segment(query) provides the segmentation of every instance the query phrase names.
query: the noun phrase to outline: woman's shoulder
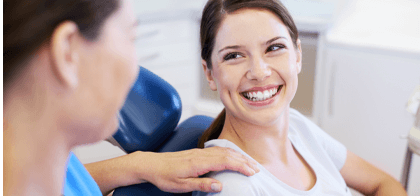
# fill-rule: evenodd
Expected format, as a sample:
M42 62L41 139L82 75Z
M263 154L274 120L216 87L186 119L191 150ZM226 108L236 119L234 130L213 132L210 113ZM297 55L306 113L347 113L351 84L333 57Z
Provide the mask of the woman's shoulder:
M222 183L233 184L233 183L238 184L248 184L250 185L254 183L255 178L254 178L251 176L247 176L235 171L228 170L217 172L210 172L207 176L218 180L222 182Z
M205 177L210 177L216 179L222 183L222 191L218 193L210 193L196 192L192 195L196 196L215 195L221 196L230 195L247 195L254 196L261 195L259 189L259 182L257 174L253 176L246 176L238 172L233 171L229 170L218 172L211 172Z

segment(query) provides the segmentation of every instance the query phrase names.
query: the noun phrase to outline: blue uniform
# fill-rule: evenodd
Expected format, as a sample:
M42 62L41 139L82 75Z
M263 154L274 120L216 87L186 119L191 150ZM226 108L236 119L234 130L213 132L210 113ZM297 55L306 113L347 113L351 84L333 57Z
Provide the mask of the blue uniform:
M63 195L66 196L103 196L97 184L92 177L85 168L75 155L71 152L68 158L67 162L67 166L66 177L63 191Z

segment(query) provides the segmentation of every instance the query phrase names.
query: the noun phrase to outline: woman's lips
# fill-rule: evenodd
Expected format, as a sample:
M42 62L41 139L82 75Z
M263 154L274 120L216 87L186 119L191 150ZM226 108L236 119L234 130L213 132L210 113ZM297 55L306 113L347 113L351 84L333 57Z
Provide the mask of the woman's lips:
M270 104L273 102L274 102L274 98L277 97L282 89L283 85L279 85L277 89L277 92L270 97L262 100L261 99L261 94L260 97L256 96L258 97L251 96L253 97L247 97L249 96L243 94L247 93L251 93L250 92L246 92L240 93L245 102L249 104L249 105L256 106L262 106ZM258 91L258 93L263 93L260 91ZM251 98L252 100L248 99ZM256 91L252 92L253 93ZM266 91L268 91L267 89ZM258 100L259 98L260 100Z
M278 88L279 86L283 86L281 85L276 84L278 85L274 84L271 84L273 85L269 85L262 87L254 87L246 90L242 92L243 94L243 92L256 91L262 91L267 90L273 88Z

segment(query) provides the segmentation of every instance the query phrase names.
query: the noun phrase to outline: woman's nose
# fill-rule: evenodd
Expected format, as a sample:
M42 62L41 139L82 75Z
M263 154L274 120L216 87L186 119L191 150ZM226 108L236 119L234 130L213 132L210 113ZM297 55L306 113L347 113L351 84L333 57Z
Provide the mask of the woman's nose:
M261 81L263 81L271 75L271 70L268 64L261 59L256 59L251 62L250 68L247 73L246 75L247 79Z

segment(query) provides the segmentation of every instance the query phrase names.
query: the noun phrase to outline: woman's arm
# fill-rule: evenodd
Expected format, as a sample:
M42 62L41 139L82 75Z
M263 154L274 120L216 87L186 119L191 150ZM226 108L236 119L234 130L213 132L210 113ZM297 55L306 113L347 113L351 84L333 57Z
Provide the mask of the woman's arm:
M117 187L148 182L152 183L160 189L167 192L189 192L193 191L214 192L219 192L222 186L220 182L214 179L208 178L197 178L200 176L211 171L231 170L240 172L249 177L259 171L256 162L231 149L219 147L212 147L204 149L195 149L177 152L158 153L148 152L136 152L116 158L98 162L87 164L85 166L99 186L103 194L106 195Z
M347 156L346 161L343 167L340 172L348 186L360 192L365 195L376 195L387 196L385 195L393 196L398 195L400 196L407 195L404 189L400 183L392 177L381 170L372 165L355 154L347 150Z

